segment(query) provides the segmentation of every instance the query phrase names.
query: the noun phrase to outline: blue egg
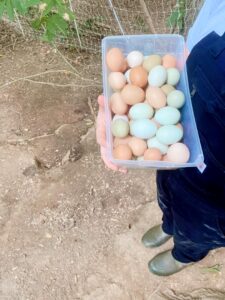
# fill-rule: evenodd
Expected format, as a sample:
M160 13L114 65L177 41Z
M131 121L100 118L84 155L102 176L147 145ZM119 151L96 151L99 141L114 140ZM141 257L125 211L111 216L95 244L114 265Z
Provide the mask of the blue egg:
M167 125L160 127L157 131L156 136L158 140L158 141L164 144L169 145L176 143L181 140L183 136L183 132L182 129L177 127L178 126L172 125Z
M138 120L134 120L131 122L130 123L130 134L136 137L143 139L148 139L152 137L156 134L157 128L157 126L153 122L148 119L142 119Z
M154 117L155 120L162 125L173 125L179 122L181 115L178 109L174 107L167 106L162 108L157 111Z
M154 112L153 108L148 104L146 103L140 103L133 105L130 109L129 113L129 117L134 120L141 119L149 119L153 116Z

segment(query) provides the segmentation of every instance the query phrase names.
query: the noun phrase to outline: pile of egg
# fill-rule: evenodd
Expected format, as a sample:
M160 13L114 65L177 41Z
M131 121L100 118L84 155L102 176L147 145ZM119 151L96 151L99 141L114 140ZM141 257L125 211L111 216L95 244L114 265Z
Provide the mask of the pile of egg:
M156 54L146 57L139 51L131 51L126 58L120 48L112 48L107 52L106 59L107 65L110 71L108 78L109 85L113 91L110 100L110 107L113 114L111 129L114 138L113 143L113 156L115 159L124 160L136 159L141 160L166 161L180 163L185 163L189 160L190 152L187 146L181 142L183 135L183 127L179 122L181 118L181 113L179 109L182 108L185 102L185 97L183 92L175 88L180 79L180 73L176 66L177 64L176 59L172 54L167 54L162 57Z

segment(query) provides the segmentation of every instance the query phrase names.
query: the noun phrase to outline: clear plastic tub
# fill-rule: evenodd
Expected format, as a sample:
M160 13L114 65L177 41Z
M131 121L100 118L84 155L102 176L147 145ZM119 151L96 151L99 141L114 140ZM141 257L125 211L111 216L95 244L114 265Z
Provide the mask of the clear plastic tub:
M159 35L135 35L113 36L105 37L102 41L102 55L103 77L103 83L106 119L106 128L107 158L114 164L122 167L131 168L150 168L161 169L195 167L201 168L204 163L204 158L195 121L191 102L185 60L185 42L182 36L174 34L161 34ZM182 115L181 122L184 128L184 135L183 142L189 147L191 155L189 161L186 163L176 163L160 161L149 161L127 160L120 160L114 159L112 154L113 146L113 139L111 129L112 114L109 105L109 100L113 92L108 83L108 76L110 72L107 67L106 62L106 54L109 49L115 47L117 47L121 49L125 55L134 50L141 51L146 56L152 54L156 54L163 55L167 53L170 53L174 55L179 63L181 75L180 81L176 88L184 92L186 100L185 104L181 111Z

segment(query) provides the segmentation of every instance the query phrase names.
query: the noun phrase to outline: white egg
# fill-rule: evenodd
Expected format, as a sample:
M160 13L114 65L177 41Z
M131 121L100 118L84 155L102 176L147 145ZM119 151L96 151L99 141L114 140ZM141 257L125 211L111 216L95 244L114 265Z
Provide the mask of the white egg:
M180 71L179 73L178 69L174 68L168 68L167 71L167 84L169 84L173 86L177 85L178 81L179 83L180 77Z
M130 73L131 69L128 69L125 74L124 74L128 83L131 83L130 78Z
M129 122L129 120L127 116L128 115L115 115L112 120L113 122L119 119L123 119L125 121Z
M162 66L159 65L155 67L150 71L148 78L148 84L154 87L161 87L166 82L167 78L167 73L166 69Z
M131 68L142 65L144 58L143 54L139 51L133 51L128 54L127 59L128 64Z

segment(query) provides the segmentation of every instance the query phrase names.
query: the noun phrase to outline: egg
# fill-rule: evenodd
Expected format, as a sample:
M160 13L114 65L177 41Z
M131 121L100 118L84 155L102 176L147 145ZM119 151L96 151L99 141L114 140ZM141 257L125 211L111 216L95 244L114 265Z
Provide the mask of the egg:
M113 141L113 146L116 147L119 145L128 145L129 142L132 137L128 135L127 137L123 138L121 138L115 137Z
M183 92L179 90L175 90L171 92L167 97L167 102L169 106L172 106L179 109L184 105L185 101L185 97Z
M179 123L175 125L183 131L183 127L181 123Z
M162 157L162 161L167 161L168 163L168 159L167 155L165 155Z
M128 84L122 89L121 94L123 101L129 105L133 105L137 103L143 102L145 99L145 94L144 90L137 86L130 84Z
M130 80L132 84L140 87L143 88L147 85L148 81L148 74L146 70L141 66L139 66L131 69L129 76Z
M128 63L126 59L124 59L123 66L121 70L122 73L125 73L127 70L129 66L128 67Z
M150 72L148 77L148 81L149 85L156 87L161 87L166 82L167 78L167 73L166 69L162 66L157 66L153 68L152 68Z
M166 68L175 68L176 66L176 59L173 55L169 54L167 54L163 56L162 61L162 65Z
M141 157L137 157L137 161L144 161L144 156L139 156Z
M126 79L128 83L131 83L130 78L130 73L131 69L128 69L125 74Z
M134 120L139 119L149 119L153 116L154 112L153 108L148 104L146 103L139 103L132 106L129 111L129 117Z
M113 94L110 99L110 106L113 113L121 115L126 114L128 110L128 106L123 100L120 93L118 92L117 92Z
M173 91L176 89L171 85L167 84L166 84L162 86L161 89L166 95L167 96Z
M147 72L150 72L152 68L153 68L158 65L161 65L162 61L161 57L158 55L151 55L149 56L145 59L143 63L143 67L145 68Z
M112 120L112 122L117 121L115 120L121 119L127 122L129 122L128 116L126 115L115 115Z
M161 124L159 124L153 117L152 119L149 119L157 126L157 130L160 126L161 128Z
M118 72L122 72L124 68L125 60L125 58L121 50L122 49L116 48L111 48L107 53L106 58L106 62L108 67L111 71Z
M115 159L122 160L130 160L132 157L132 152L129 146L127 145L119 145L113 149L113 156Z
M177 123L180 119L181 115L178 109L177 109L173 107L167 106L158 110L155 114L154 118L159 124L164 125L173 125Z
M166 96L161 89L157 87L153 87L149 86L146 91L146 98L151 106L156 109L158 109L164 107L166 104Z
M133 51L129 53L127 57L127 60L129 67L133 68L138 66L142 65L144 58L143 54L139 51Z
M157 136L158 141L166 145L170 145L176 143L181 140L183 136L183 132L180 128L175 125L166 125L159 128L156 133L156 138Z
M190 157L190 152L188 148L185 144L181 143L176 143L172 145L168 148L167 157L168 161L179 163L184 163L188 162L188 161Z
M112 133L114 137L118 137L121 138L126 137L129 133L129 123L126 121L122 119L117 119L112 122L112 127L111 125L112 131Z
M152 149L147 149L144 154L144 160L147 160L160 161L162 157L162 155L159 149L155 148L150 148Z
M130 134L136 137L143 139L148 139L152 137L156 134L157 128L157 127L153 122L148 119L142 119L138 120L132 120L132 122L130 122Z
M124 74L120 72L112 72L109 74L108 81L109 79L109 84L114 91L118 91L122 89L125 86L126 82L126 78Z
M161 154L163 154L163 155L167 153L168 149L168 146L159 142L157 138L158 137L154 137L149 139L148 138L147 144L148 148L156 148L160 150Z
M145 141L142 139L136 137L132 137L129 141L128 144L130 147L134 156L142 156L146 150L147 149L147 145L146 141Z
M178 69L174 68L168 68L167 71L167 84L169 84L173 86L177 85L180 79L180 71L179 73Z

